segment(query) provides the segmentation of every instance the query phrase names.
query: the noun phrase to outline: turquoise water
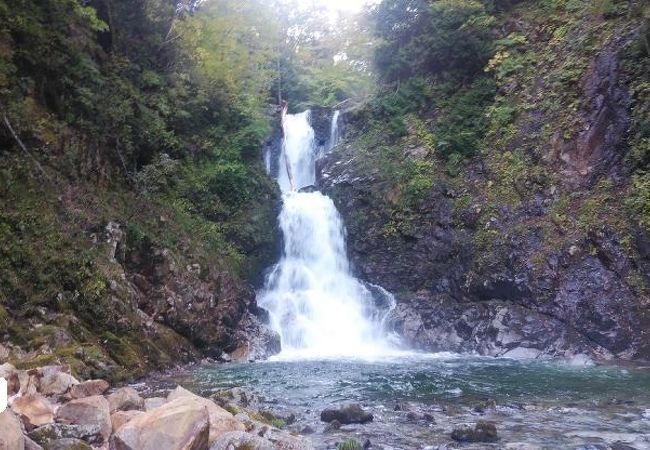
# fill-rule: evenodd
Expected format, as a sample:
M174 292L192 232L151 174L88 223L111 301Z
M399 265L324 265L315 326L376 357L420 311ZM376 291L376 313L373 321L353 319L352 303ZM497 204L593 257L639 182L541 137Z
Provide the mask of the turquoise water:
M362 442L369 438L374 448L393 449L457 448L449 436L454 425L483 419L494 422L499 430L500 442L496 444L464 444L458 448L562 448L591 449L624 448L650 449L650 369L639 367L573 367L564 363L466 357L441 355L436 357L401 358L397 360L372 362L327 360L323 361L265 362L249 364L230 364L201 367L175 380L205 395L227 388L240 387L253 391L260 397L259 408L271 410L281 416L296 415L297 421L288 428L298 433L309 425L315 432L309 436L319 448L335 448L336 442L352 436ZM375 414L375 421L368 425L348 426L337 432L323 432L325 424L319 421L319 413L327 406L356 401ZM494 400L496 408L481 408L489 400ZM428 421L422 418L424 413L430 414Z

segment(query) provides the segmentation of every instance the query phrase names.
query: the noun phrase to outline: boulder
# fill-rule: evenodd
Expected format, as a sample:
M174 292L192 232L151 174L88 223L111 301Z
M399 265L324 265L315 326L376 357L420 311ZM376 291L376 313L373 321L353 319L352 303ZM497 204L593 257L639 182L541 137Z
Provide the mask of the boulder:
M209 438L210 443L214 442L219 436L226 432L233 431L245 431L245 426L233 417L233 415L210 400L196 395L189 391L179 386L168 395L167 402L181 400L194 403L199 407L206 408L209 416L210 427Z
M276 447L268 440L255 435L240 431L235 431L231 432L228 432L222 435L210 446L210 450L226 450L239 449L241 448L249 450L275 450Z
M49 443L56 440L69 438L80 439L92 444L99 444L104 441L104 437L101 432L100 424L69 425L67 424L56 423L42 426L30 432L27 436L36 443L44 446Z
M149 411L153 409L157 408L161 406L167 401L165 398L159 397L155 397L151 398L148 398L144 399L144 407L145 411Z
M112 429L113 433L114 433L125 424L135 418L140 416L144 414L144 412L135 410L128 411L117 411L111 415Z
M479 421L473 426L470 424L464 424L459 426L452 431L451 436L452 439L459 442L496 442L498 438L497 430L495 425L491 423L483 421Z
M19 391L20 383L17 369L12 365L8 363L0 365L0 377L4 378L7 382L8 394L10 397L14 395Z
M108 390L110 386L108 382L104 380L100 379L94 380L88 380L72 386L70 390L70 395L72 399L76 399L93 396L102 395Z
M1 344L0 345L0 361L4 361L5 360L9 357L10 353L9 349Z
M24 445L25 450L43 450L43 447L32 440L28 437L24 436L25 442L25 447Z
M321 412L321 421L330 423L329 422L336 420L342 424L350 424L355 423L364 424L372 421L374 417L371 413L364 411L359 404L351 404L349 405L343 406L337 409L327 409Z
M48 396L53 395L62 395L68 392L71 387L79 383L79 381L70 374L70 370L68 366L46 366L41 369L42 373L42 377L40 381L40 392L44 395Z
M14 399L11 405L12 410L21 417L27 431L30 431L37 427L54 422L54 409L50 402L40 394L29 394Z
M17 417L10 409L6 409L4 412L0 413L0 430L3 430L0 434L0 449L5 450L23 450L25 446L25 440L22 431L19 419Z
M119 428L110 440L110 449L115 450L205 450L208 446L210 428L208 410L198 403L183 398L171 401L162 406L133 419Z
M112 428L108 401L103 396L92 396L73 400L59 408L56 415L56 421L60 423L75 425L99 425L101 434L105 440L111 435Z
M78 439L72 438L64 438L58 440L52 441L44 446L44 450L92 450L92 447L83 441Z
M111 413L119 410L123 411L132 410L144 410L144 401L134 389L129 387L122 387L107 397L109 404Z
M19 386L18 395L25 395L38 393L40 389L42 375L42 371L39 369L32 369L30 370L22 371L18 371L17 375Z

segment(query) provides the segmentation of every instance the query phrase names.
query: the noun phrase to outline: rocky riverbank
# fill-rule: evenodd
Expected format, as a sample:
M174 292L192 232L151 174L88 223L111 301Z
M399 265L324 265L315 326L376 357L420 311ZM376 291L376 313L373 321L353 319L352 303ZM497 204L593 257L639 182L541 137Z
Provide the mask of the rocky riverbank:
M7 363L0 367L0 375L9 381L10 408L0 414L0 450L87 450L91 449L132 450L205 450L260 449L306 450L313 447L307 440L279 429L285 422L269 414L248 409L241 403L246 394L240 393L237 403L233 391L219 393L212 399L200 397L179 386L162 397L143 398L133 387L112 388L108 382L102 379L78 381L67 366L47 366L30 370L18 370Z

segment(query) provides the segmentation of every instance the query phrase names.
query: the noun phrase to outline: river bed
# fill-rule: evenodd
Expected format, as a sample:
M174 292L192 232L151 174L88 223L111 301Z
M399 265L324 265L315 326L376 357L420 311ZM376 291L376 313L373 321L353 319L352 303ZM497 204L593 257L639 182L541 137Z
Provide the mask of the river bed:
M184 373L160 377L155 384L162 389L178 383L200 394L208 396L221 390L237 387L253 392L259 399L257 408L271 411L279 417L295 416L295 422L287 426L287 430L308 435L318 449L334 449L339 441L352 438L362 443L369 441L373 449L445 449L449 448L498 449L650 449L650 368L609 366L577 367L561 362L526 361L438 354L401 357L374 361L336 360L271 361L243 364L204 365ZM374 422L364 425L346 425L339 430L325 431L326 424L320 421L320 412L327 407L351 402L359 403L374 415ZM454 442L450 436L452 429L462 423L474 423L479 419L496 423L500 439L497 443L463 444Z

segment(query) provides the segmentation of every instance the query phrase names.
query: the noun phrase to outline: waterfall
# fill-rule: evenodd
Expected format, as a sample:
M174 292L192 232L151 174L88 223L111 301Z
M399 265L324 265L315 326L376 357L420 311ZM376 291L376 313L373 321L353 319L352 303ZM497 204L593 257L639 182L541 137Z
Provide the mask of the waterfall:
M286 116L283 121L284 139L277 180L283 193L283 207L278 221L284 238L284 250L281 258L268 275L264 288L258 295L258 304L270 312L272 327L281 335L283 357L371 357L384 354L392 348L384 330L385 317L395 305L392 295L378 286L366 284L352 276L346 254L345 231L341 218L332 200L319 192L300 192L301 188L313 185L315 181L315 164L318 152L309 118L310 112ZM336 139L338 114L334 114L330 139Z
M333 149L337 144L339 140L339 121L340 111L336 110L333 114L330 130L330 135L328 145L328 151Z

